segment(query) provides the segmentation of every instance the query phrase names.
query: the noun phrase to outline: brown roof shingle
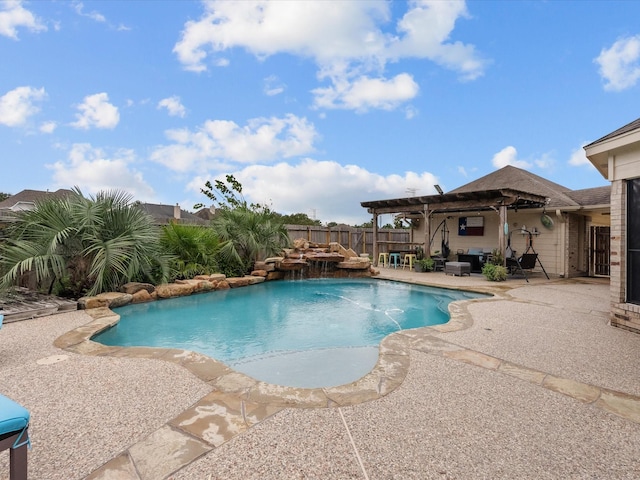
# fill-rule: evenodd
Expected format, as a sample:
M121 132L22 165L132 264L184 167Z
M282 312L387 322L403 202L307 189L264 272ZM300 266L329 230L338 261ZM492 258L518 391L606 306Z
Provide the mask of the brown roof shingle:
M608 186L597 187L566 192L566 194L581 206L610 205L611 185L606 185Z
M590 147L604 141L614 138L618 136L635 130L640 129L640 118L635 120L602 137L587 145L584 148Z
M11 196L1 202L0 203L0 208L10 208L20 202L34 203L47 198L62 198L75 193L71 190L65 189L59 189L54 192L25 189Z
M486 190L505 189L511 189L543 196L550 199L549 206L557 207L578 206L579 204L566 193L572 191L566 187L543 178L525 170L512 166L508 165L485 176L455 189L447 193L460 193Z

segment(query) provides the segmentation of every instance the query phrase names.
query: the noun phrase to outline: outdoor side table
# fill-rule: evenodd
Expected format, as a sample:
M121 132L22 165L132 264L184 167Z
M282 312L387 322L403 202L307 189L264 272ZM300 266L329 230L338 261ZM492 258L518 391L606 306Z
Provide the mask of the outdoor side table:
M471 269L471 264L468 262L447 262L444 268L445 274L448 274L462 276L465 274L470 275Z
M0 394L0 451L10 449L10 469L9 480L27 480L27 448L29 444L28 426L30 417L28 410L12 400Z
M439 257L435 256L437 257L431 257L434 262L434 271L443 271L446 263L446 259L443 257Z

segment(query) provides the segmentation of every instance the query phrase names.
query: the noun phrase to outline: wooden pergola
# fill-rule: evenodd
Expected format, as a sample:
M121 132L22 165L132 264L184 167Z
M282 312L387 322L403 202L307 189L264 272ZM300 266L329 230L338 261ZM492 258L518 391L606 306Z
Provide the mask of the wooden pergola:
M431 216L436 213L462 213L468 211L493 211L500 215L498 237L498 247L505 258L506 241L508 230L507 210L512 210L543 207L547 203L547 198L543 196L513 189L496 189L470 192L446 193L435 195L421 196L363 202L360 203L373 217L373 257L375 262L378 257L378 216L384 214L404 214L408 217L423 218L426 226L424 242L420 242L426 250L429 246L431 235Z

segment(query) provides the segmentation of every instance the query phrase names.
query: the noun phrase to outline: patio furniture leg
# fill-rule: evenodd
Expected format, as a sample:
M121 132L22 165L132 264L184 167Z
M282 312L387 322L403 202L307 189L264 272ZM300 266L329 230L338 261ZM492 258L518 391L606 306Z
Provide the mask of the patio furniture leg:
M10 449L10 480L27 480L27 449L28 447L26 443L25 443L18 447Z

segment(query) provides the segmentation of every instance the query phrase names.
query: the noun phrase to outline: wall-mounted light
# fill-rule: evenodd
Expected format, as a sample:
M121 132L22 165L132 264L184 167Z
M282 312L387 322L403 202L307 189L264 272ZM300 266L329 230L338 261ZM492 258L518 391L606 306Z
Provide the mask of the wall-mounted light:
M439 194L441 195L445 194L444 193L442 189L438 184L435 184L434 187Z

